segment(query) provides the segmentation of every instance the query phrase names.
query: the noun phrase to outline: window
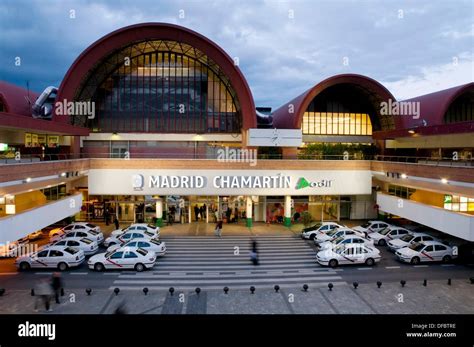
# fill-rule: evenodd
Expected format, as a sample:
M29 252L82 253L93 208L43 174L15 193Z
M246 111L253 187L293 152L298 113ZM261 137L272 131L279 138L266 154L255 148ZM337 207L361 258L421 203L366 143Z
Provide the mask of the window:
M74 227L74 225L69 225L65 227L64 230L72 230Z
M38 253L37 252L37 257L47 257L48 253L48 250L43 250L45 251L42 251Z
M155 40L151 41L136 42L124 47L100 62L78 91L78 100L92 100L98 105L95 118L73 117L74 124L86 126L104 132L156 132L189 133L219 132L230 133L240 132L241 124L240 105L229 79L218 65L197 49L181 42ZM130 65L116 64L125 56L131 56ZM99 86L96 81L103 81Z
M142 248L146 248L150 246L147 242L142 241L138 243L138 247Z
M424 252L433 252L433 247L434 246L431 245L427 246L424 250Z
M413 242L420 242L421 241L421 237L419 236L420 237L415 237L413 240ZM403 240L403 237L402 238Z
M423 241L434 241L434 238L433 238L429 236L423 236Z
M447 247L446 247L442 245L435 245L435 251L443 251L447 250Z
M470 198L461 196L453 195L445 195L444 198L444 208L448 210L463 212L473 212L474 210L474 198Z
M121 259L123 256L123 252L116 252L109 258L114 259Z
M303 116L302 131L304 135L372 135L372 129L370 117L367 113L348 113L326 112L315 112L313 102L312 102Z
M77 246L81 245L78 243L80 242L74 241L69 241L68 244L68 246L74 246L72 247Z
M56 242L55 245L66 245L66 241L58 241L60 242Z
M64 254L60 251L56 250L51 250L49 254L50 257L62 257L63 255Z
M81 237L86 237L88 236L87 233L83 232L76 232L76 236Z
M409 233L407 230L399 229L398 231L398 235L405 235Z
M128 252L126 253L124 258L138 258L138 256L133 252Z

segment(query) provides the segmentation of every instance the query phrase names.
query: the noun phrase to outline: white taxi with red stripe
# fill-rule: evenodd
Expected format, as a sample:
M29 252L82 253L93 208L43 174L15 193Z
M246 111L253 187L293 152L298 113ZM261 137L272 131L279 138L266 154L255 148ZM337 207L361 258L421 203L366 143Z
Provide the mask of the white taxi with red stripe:
M332 267L337 267L338 265L351 264L366 264L367 266L371 266L380 261L381 258L380 251L374 247L362 244L354 244L345 244L323 250L317 253L316 259L319 264Z
M445 263L449 263L450 262L457 257L457 248L449 246L437 241L426 241L424 242L416 243L409 246L396 251L395 253L400 261L407 262L415 265L421 262L426 262L441 261Z
M84 252L75 248L59 246L51 246L49 247L29 254L16 259L15 264L17 268L23 271L28 270L31 268L56 268L62 271L66 270L71 267L78 267L85 259Z
M380 231L368 234L367 238L373 241L375 245L384 246L390 241L395 239L399 239L405 235L412 234L409 230L396 226L390 226Z
M97 271L112 270L134 269L139 272L144 270L153 268L157 258L155 252L139 248L128 247L124 250L123 248L110 252L103 253L92 256L88 261L88 267L93 270Z

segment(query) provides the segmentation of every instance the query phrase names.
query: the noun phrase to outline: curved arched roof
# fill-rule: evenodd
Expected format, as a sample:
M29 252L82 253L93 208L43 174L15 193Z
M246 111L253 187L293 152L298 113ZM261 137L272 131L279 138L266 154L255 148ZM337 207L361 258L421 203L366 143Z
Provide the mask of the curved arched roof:
M323 91L328 88L340 84L353 84L361 87L376 95L381 101L395 100L392 94L382 85L378 82L366 76L355 74L340 74L328 78L320 82L302 94L280 107L272 113L274 127L279 128L289 128L297 129L301 128L303 116L309 105L314 98ZM294 112L290 113L291 108Z
M189 29L176 25L164 23L142 23L121 28L101 38L88 47L74 62L67 72L60 86L56 100L73 100L76 92L87 74L96 64L114 51L134 42L157 39L174 41L187 44L203 52L219 66L230 81L240 102L243 129L256 128L255 104L250 89L242 73L231 57L218 45L202 35Z
M444 124L444 117L450 106L457 98L466 92L470 91L474 91L474 82L473 82L428 94L405 100L402 101L407 102L420 102L420 114L419 118L415 119L412 117L397 117L398 119L396 126L397 129L409 129L418 127L435 126Z
M3 103L6 109L6 112L13 114L25 116L32 116L31 106L36 100L39 94L20 87L0 80L0 99ZM28 101L28 96L31 103L31 105Z

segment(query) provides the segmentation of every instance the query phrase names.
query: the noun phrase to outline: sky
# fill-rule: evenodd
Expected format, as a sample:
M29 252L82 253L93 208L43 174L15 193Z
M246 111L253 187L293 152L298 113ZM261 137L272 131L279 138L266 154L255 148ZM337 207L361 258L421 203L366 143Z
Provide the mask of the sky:
M398 100L402 100L474 81L474 1L452 0L383 1L315 0L286 1L266 0L219 0L165 1L159 0L107 1L69 0L0 0L0 80L7 81L40 92L49 85L58 86L72 63L90 44L112 31L128 25L145 22L165 22L180 25L201 33L223 48L232 58L238 57L240 67L251 89L257 106L268 106L275 109L329 76L344 73L356 73L372 77L387 87Z

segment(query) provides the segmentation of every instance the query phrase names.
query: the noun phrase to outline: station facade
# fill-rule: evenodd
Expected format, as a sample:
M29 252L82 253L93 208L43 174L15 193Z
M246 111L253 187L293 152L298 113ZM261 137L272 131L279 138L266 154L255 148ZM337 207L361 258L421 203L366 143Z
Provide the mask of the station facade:
M272 112L259 113L247 82L236 62L215 43L194 31L175 25L159 23L145 23L119 29L92 43L72 64L58 88L50 88L40 95L0 81L0 208L1 238L13 240L72 215L78 220L97 221L115 217L124 222L151 221L155 223L242 222L251 227L253 222L282 223L287 226L300 221L306 211L315 221L337 221L347 219L371 219L387 215L400 216L468 241L474 241L474 179L472 161L474 122L474 87L471 83L399 103L382 84L366 76L351 74L336 75L322 81Z

